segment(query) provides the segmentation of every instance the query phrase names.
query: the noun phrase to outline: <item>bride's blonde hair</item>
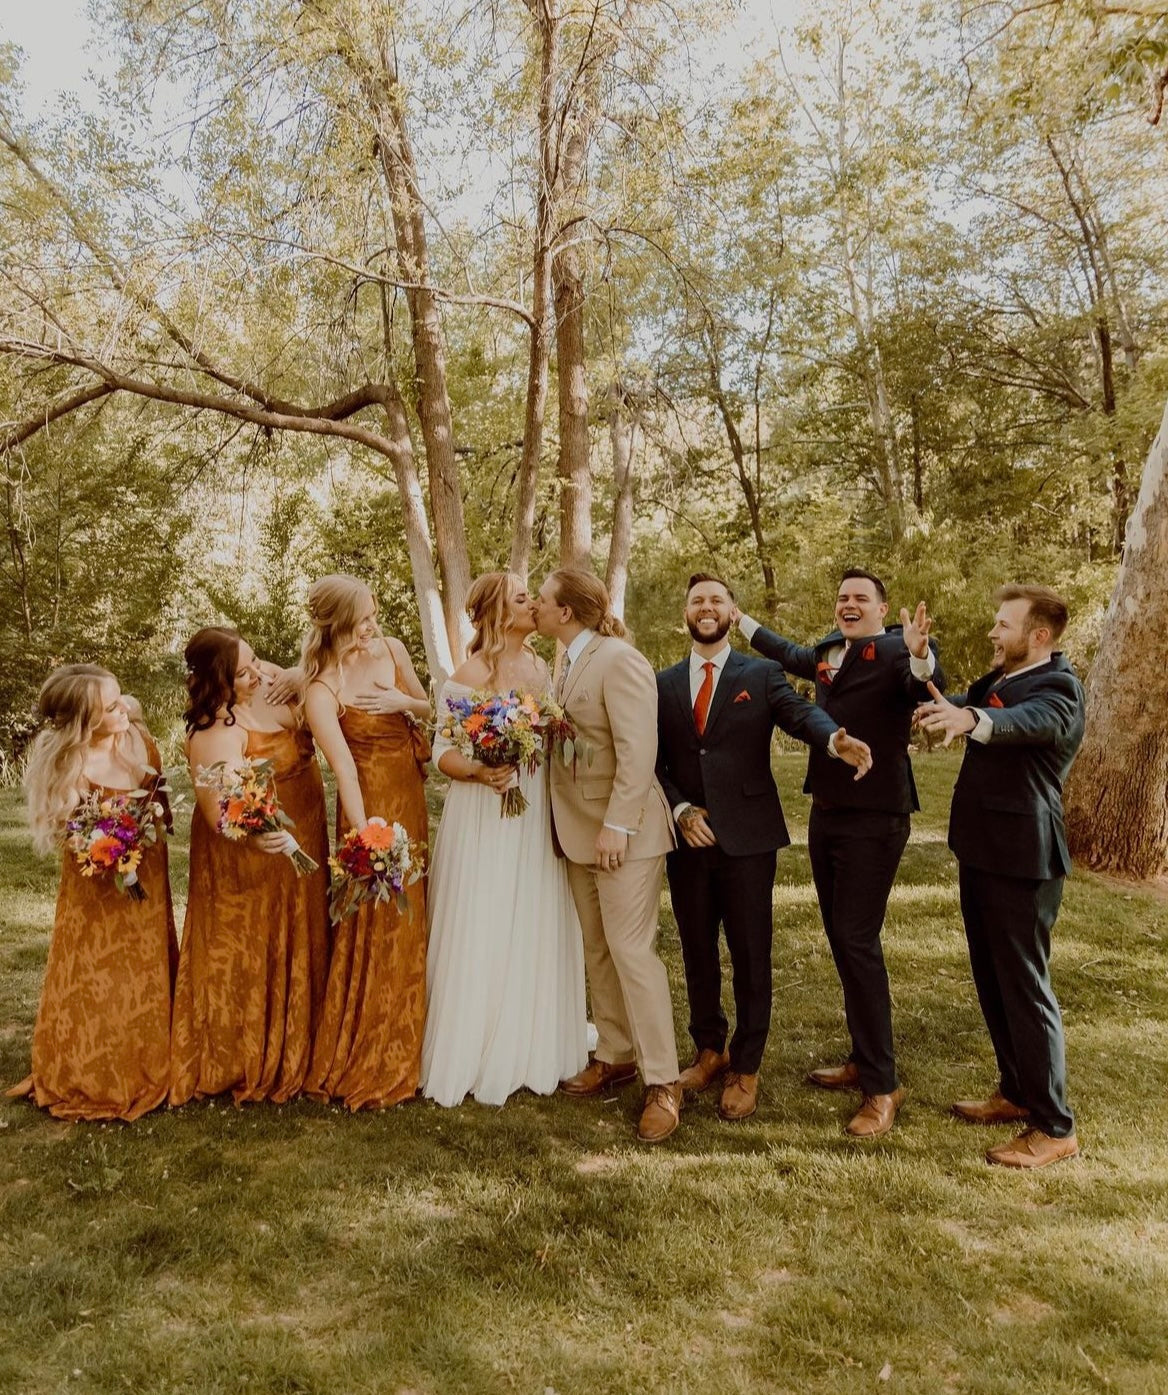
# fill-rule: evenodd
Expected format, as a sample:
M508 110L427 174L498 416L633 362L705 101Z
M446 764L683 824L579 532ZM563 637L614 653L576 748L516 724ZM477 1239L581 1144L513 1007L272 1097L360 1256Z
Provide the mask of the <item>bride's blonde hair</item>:
M38 694L38 709L46 725L32 743L23 780L34 844L39 853L47 853L60 841L66 822L85 793L83 775L86 750L93 732L100 724L103 716L102 683L115 677L106 668L89 664L70 664L53 670Z
M467 594L466 608L475 632L468 646L468 656L481 655L485 661L493 681L498 661L504 650L510 615L509 611L510 601L523 586L522 578L515 574L504 570L483 574L472 583Z
M357 649L356 629L373 601L371 590L359 579L343 574L333 574L322 578L311 585L308 594L308 610L311 626L302 643L301 665L304 690L325 670L335 664L338 671L338 697L343 675L344 659Z

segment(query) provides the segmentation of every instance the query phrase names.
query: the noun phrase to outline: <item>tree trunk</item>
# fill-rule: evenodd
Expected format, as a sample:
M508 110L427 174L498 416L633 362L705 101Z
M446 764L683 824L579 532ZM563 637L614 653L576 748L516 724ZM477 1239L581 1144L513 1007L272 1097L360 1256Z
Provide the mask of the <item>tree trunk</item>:
M605 581L614 614L623 619L633 532L633 496L636 477L635 464L640 415L634 404L630 404L619 381L614 381L609 390L609 419L613 461L614 493L612 532Z
M452 421L446 377L445 346L437 300L430 286L429 254L417 171L406 122L391 34L381 36L378 70L352 48L346 54L365 90L375 124L378 151L389 195L397 254L404 279L410 283L407 298L416 371L417 407L428 467L430 507L441 578L445 623L452 655L460 661L472 633L464 602L471 581L459 471L454 449Z
M584 306L585 296L578 252L574 246L560 250L552 263L555 301L560 450L558 471L560 482L560 561L563 566L590 567L592 544L592 485L588 425L588 393L585 364Z
M536 217L533 263L532 317L522 451L517 482L517 500L509 569L526 579L530 567L539 466L542 448L549 382L549 364L554 337L552 277L556 168L554 95L559 56L559 16L551 5L531 8L540 32L539 159L535 205Z
M1168 737L1159 700L1163 692L1162 619L1168 595L1168 406L1144 468L1139 495L1127 526L1126 549L1104 623L1103 636L1089 680L1086 736L1069 780L1066 793L1067 830L1073 856L1092 868L1139 878L1155 877L1168 869Z

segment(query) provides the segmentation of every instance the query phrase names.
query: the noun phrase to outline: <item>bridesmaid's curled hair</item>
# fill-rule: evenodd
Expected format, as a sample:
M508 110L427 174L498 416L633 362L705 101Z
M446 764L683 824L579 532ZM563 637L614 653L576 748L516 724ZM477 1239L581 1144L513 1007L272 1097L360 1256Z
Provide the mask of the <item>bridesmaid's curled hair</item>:
M482 655L493 677L498 660L504 649L506 632L509 626L509 602L523 586L522 578L513 573L502 570L481 575L472 582L467 595L466 610L475 632L468 646L468 656Z
M312 584L308 592L308 610L311 626L302 643L301 666L305 690L326 668L335 663L341 670L345 658L356 646L355 632L374 601L370 588L357 578L344 574L333 574L322 578Z
M242 636L234 629L215 626L200 629L189 641L184 651L187 673L188 702L183 718L188 733L208 729L216 722L219 709L226 705L225 725L234 725L234 687Z
M105 668L90 664L69 664L56 668L45 681L38 696L38 711L45 725L32 743L23 780L34 842L38 853L48 853L63 834L65 823L81 799L85 750L91 735L102 721L102 683L115 677Z
M570 607L576 620L588 629L605 636L626 637L626 626L612 613L609 595L603 582L591 572L581 568L565 567L550 573L557 601L560 605Z

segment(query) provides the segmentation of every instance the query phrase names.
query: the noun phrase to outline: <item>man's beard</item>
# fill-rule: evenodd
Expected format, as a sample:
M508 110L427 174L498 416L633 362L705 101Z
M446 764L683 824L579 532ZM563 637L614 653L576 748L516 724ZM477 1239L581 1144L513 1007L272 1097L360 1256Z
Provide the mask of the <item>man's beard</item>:
M732 621L728 618L718 623L717 628L710 634L703 633L694 622L687 620L687 627L692 638L696 643L707 644L717 643L726 637L732 626Z

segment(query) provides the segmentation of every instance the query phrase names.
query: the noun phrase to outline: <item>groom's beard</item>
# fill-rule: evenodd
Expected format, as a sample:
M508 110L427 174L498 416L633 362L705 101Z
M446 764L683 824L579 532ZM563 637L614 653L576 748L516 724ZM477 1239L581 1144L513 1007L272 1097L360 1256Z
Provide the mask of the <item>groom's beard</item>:
M695 642L705 644L718 643L728 634L732 626L732 621L728 618L719 623L713 631L707 632L702 631L697 623L687 620L687 627L692 638Z

